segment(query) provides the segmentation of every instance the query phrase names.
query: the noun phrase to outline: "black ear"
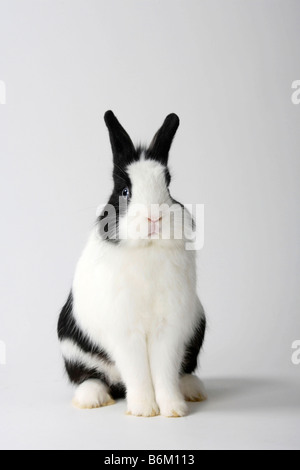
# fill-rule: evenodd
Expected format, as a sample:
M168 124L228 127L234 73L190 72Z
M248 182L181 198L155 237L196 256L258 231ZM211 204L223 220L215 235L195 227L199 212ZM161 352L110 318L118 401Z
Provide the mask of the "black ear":
M179 117L174 113L167 116L162 126L156 134L153 139L147 152L149 157L162 163L167 166L168 160L169 152L173 140L180 123Z
M134 158L135 153L135 149L133 144L129 136L125 130L121 125L117 119L112 111L107 111L104 116L105 122L109 131L110 140L113 154L113 159L115 164L122 166L126 165L131 162Z

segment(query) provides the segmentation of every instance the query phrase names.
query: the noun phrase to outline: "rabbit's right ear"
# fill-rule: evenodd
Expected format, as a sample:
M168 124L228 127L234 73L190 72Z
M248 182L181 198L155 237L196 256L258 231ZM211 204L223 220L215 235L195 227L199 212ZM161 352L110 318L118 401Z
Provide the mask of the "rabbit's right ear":
M109 131L110 140L113 154L113 159L115 164L119 166L124 167L134 159L135 149L131 139L125 130L121 125L117 119L112 111L107 111L104 116L105 122Z

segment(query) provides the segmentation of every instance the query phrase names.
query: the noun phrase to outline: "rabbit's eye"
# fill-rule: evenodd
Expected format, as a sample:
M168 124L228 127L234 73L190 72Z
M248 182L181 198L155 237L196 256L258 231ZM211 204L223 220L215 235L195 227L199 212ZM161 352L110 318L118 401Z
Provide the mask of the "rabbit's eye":
M122 192L122 196L125 198L129 198L130 194L129 188L127 187L125 188L124 188Z

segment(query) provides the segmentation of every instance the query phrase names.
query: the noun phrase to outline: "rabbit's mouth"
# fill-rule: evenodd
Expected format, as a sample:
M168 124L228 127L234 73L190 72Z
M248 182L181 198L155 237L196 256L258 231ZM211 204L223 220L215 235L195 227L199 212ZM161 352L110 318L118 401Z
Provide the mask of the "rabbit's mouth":
M148 238L152 239L156 239L160 238L161 232L159 231L153 231L148 234Z

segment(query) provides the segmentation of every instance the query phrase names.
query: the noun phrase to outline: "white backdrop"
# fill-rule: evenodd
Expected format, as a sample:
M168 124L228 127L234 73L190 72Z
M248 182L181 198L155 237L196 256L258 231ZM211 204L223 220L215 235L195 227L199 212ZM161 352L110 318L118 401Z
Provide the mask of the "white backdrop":
M33 381L60 382L63 372L56 336L56 321L71 285L75 264L94 220L97 206L107 200L112 187L112 158L103 113L112 108L135 141L149 142L167 114L174 111L181 117L181 125L172 150L170 161L173 177L172 194L183 203L205 203L205 246L199 255L199 290L207 312L209 326L201 367L203 377L266 376L299 378L300 367L291 363L292 342L300 338L300 184L300 106L292 103L292 83L300 78L299 29L300 4L295 0L249 0L241 2L232 0L0 0L0 79L6 84L6 105L0 105L1 198L0 339L6 344L7 364L0 366L0 379L3 387Z

